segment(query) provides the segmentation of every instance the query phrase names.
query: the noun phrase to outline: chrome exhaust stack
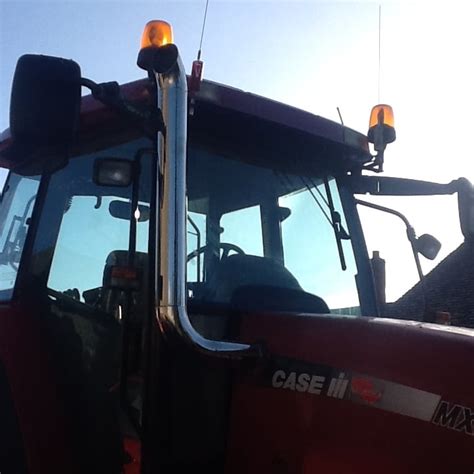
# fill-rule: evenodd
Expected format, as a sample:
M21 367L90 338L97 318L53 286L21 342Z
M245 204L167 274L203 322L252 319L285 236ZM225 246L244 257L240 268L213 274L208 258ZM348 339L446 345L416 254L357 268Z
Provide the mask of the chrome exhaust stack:
M187 80L183 64L176 49L176 61L166 72L154 72L157 86L157 106L162 111L165 133L158 132L158 168L156 201L157 217L157 259L154 266L157 270L155 294L156 314L160 327L164 333L171 327L187 343L200 352L209 355L237 359L250 356L259 356L259 346L206 339L192 325L187 310L186 261L186 231L187 209L186 176L187 124Z

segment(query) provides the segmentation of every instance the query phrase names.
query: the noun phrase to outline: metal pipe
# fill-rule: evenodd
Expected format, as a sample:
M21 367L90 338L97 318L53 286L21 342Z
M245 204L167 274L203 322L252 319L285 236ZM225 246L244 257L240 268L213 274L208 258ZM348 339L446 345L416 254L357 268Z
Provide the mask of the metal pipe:
M162 113L165 126L165 134L158 132L158 144L157 206L158 218L157 246L158 252L156 266L159 272L155 287L158 305L156 309L158 321L163 331L170 326L191 346L204 354L238 359L248 356L257 356L260 352L258 346L206 339L193 328L187 311L186 274L186 218L187 214L186 197L186 154L187 132L187 82L184 67L179 56L175 65L165 73L155 73L158 92L158 106Z

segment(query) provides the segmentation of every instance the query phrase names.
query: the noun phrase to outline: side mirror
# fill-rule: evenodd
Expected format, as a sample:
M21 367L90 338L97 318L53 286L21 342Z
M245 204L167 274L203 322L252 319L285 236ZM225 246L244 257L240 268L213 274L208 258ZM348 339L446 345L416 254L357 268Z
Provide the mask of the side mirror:
M433 236L429 234L424 234L416 239L415 247L418 252L426 258L430 260L434 260L437 256L441 247L441 243Z
M78 129L79 121L81 94L81 73L79 65L73 61L55 57L36 55L24 55L18 60L13 81L10 110L10 129L13 142L33 147L40 146L67 146L72 142Z
M40 175L45 169L52 170L60 168L67 162L69 145L73 142L79 127L81 92L81 74L79 65L72 61L54 57L35 55L24 55L18 60L13 81L10 108L10 128L11 144L0 152L3 165L23 175Z
M459 182L458 197L458 207L461 229L465 239L472 239L474 236L474 189L471 183L466 178L461 178L457 181Z

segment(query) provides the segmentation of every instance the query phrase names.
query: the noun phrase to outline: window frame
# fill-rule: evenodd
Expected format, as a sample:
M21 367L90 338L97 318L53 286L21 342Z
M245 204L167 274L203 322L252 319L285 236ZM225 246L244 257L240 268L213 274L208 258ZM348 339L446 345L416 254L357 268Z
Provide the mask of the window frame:
M40 179L35 202L34 202L28 230L25 241L23 250L20 261L16 280L12 296L10 301L15 302L19 300L23 292L28 291L35 290L35 284L31 277L31 260L33 253L34 245L38 231L49 185L50 178L50 174L43 174ZM10 177L14 173L10 170L5 185L6 186ZM7 300L2 303L8 303Z
M348 187L344 185L344 178L339 177L335 177L341 203L348 228L348 232L351 237L350 241L353 251L357 271L356 278L356 285L359 298L361 314L362 317L380 317L380 312L377 301L374 279L368 251L363 230L354 195Z

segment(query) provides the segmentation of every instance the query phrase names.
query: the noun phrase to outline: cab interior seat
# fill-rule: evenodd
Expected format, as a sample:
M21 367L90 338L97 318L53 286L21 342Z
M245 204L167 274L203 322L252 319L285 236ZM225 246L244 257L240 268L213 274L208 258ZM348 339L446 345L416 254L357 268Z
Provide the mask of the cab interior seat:
M276 260L266 257L261 257L252 255L236 254L222 260L209 280L205 300L220 304L228 304L232 310L250 310L288 312L299 312L323 314L330 313L329 307L322 298L304 291L296 279L289 270Z
M234 310L241 311L287 312L323 314L329 314L330 310L324 299L300 289L285 288L273 286L261 285L246 285L238 288L234 291L231 300L231 306Z

